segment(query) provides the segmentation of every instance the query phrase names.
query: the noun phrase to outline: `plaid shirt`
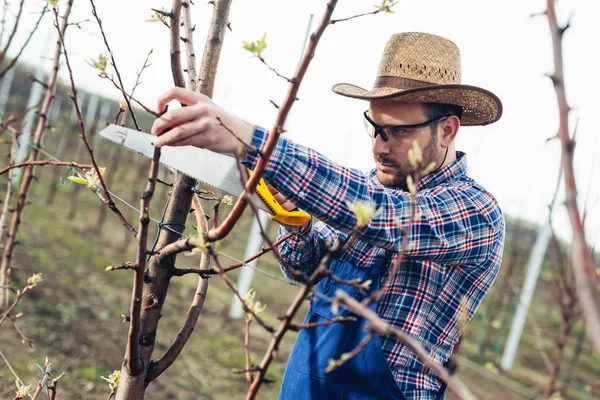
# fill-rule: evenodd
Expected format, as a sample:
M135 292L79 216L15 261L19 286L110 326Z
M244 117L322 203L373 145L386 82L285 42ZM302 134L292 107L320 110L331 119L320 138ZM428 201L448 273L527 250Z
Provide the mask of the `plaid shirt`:
M424 345L432 358L441 364L448 360L460 335L461 325L469 321L499 272L504 240L504 220L496 200L466 174L466 155L457 151L457 161L423 178L418 185L417 205L419 218L411 225L404 261L378 306L378 315L392 325L411 335ZM382 209L382 213L360 230L360 239L340 258L355 265L368 265L372 263L379 247L398 252L404 235L397 227L397 221L408 227L411 199L409 192L380 185L374 169L367 175L359 171L339 166L317 152L281 137L264 175L265 179L300 208L318 218L308 229L283 243L279 249L283 258L297 270L309 274L316 268L327 244L339 238L344 239L353 232L357 219L347 204L369 201ZM429 398L441 385L433 372L426 368L409 348L389 336L379 338L389 366L400 388L408 398ZM257 127L251 145L261 150L269 134ZM243 164L252 170L258 159L258 155L250 150ZM288 228L281 227L280 235L289 232Z

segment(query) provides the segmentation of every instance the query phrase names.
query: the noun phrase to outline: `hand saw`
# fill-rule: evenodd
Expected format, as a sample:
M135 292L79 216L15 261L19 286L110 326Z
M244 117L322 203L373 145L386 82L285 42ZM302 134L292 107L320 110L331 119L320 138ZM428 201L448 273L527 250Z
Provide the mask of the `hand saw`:
M165 146L161 148L160 162L181 172L201 182L223 191L237 198L241 195L244 189L237 174L238 168L234 158L192 146L181 146L177 147ZM292 226L300 226L309 222L310 216L301 210L288 211L284 210L268 189L264 180L261 178L251 199L256 205L270 214L272 219L281 224ZM111 124L99 132L101 136L111 141L126 147L149 158L153 158L154 148L151 143L157 138L153 135L117 125ZM249 177L252 172L244 168Z

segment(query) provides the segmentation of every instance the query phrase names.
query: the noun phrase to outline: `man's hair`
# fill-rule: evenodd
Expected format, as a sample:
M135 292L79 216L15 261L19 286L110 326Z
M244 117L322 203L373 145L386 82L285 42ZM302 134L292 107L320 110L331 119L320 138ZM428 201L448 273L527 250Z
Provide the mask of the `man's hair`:
M455 105L436 103L424 103L426 118L429 120L442 116L447 115L456 115L460 119L462 116L463 111L462 107Z

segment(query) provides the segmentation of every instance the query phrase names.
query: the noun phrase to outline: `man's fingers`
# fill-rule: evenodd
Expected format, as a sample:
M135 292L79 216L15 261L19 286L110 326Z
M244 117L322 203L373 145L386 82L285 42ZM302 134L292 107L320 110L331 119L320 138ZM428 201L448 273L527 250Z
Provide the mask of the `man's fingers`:
M173 87L165 92L159 96L157 103L157 112L162 113L165 109L166 105L173 100L177 100L181 103L188 105L195 104L201 100L204 96L200 94L183 88L177 87Z
M195 133L190 124L184 124L186 125L181 125L174 128L158 137L152 144L156 147L161 147L165 145L182 145L178 143L186 139L190 139Z
M160 117L155 120L151 129L151 133L158 136L164 133L168 129L181 124L193 120L197 116L192 108L193 107L184 107L182 108L174 109L164 114Z

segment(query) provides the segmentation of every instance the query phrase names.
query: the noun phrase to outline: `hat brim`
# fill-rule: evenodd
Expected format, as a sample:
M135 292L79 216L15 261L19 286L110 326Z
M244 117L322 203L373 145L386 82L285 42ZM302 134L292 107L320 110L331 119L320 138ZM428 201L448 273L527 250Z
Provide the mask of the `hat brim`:
M496 95L489 91L475 86L455 84L441 85L436 85L406 90L388 87L381 87L367 90L355 85L346 83L340 83L332 86L332 91L343 96L364 100L370 100L393 101L415 103L438 103L456 105L463 107L463 114L461 120L461 125L466 126L486 125L498 121L502 114L502 103Z

